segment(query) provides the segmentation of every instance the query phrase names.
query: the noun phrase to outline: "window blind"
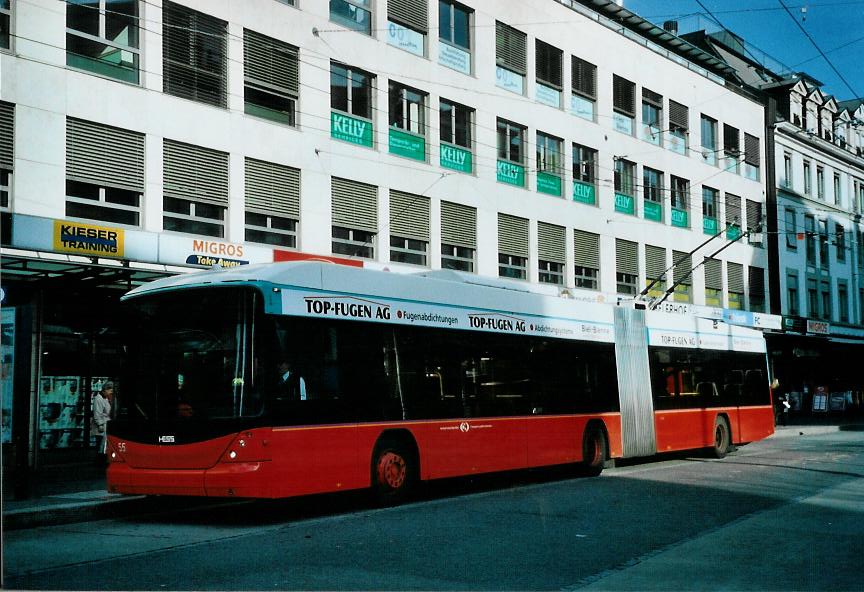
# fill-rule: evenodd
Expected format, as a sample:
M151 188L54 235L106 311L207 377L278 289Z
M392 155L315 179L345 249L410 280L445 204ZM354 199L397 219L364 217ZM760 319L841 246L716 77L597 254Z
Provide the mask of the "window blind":
M427 197L390 189L390 234L404 238L414 239L428 242L430 238L430 201Z
M67 117L66 136L66 177L72 180L135 191L143 193L145 188L144 171L144 134L88 121Z
M596 99L596 66L575 56L571 56L572 91L576 93L592 99Z
M685 285L690 285L692 282L692 259L691 255L685 252L675 251L673 249L673 262L675 266L673 269L673 282Z
M248 29L244 29L244 76L247 80L286 91L296 97L299 93L298 48Z
M541 260L564 264L566 262L565 258L566 244L565 227L542 222L538 222L538 258Z
M727 193L725 197L726 203L725 218L726 224L735 224L741 227L742 225L741 210L741 197Z
M294 219L299 219L300 180L300 170L292 167L249 158L245 158L245 202L247 210L263 214L271 214Z
M670 125L678 127L685 130L689 129L689 111L688 107L670 99L669 104L669 119Z
M555 88L561 91L562 85L562 71L563 51L538 39L537 38L535 55L537 80L547 85Z
M441 201L441 243L474 249L476 248L476 208L450 202Z
M616 239L616 272L638 276L639 272L638 259L638 243L621 239Z
M747 230L749 231L758 232L760 228L762 219L762 203L756 201L747 199L746 202L746 212Z
M631 117L635 117L635 83L629 81L617 75L613 75L613 109Z
M725 154L737 157L740 152L740 144L739 131L738 129L727 124L724 124L724 135L723 133L724 150Z
M646 245L645 249L646 273L646 278L650 280L660 279L666 269L666 248L650 245Z
M759 138L755 136L745 133L745 163L749 164L755 167L760 167L760 151Z
M743 265L738 263L727 262L727 283L729 292L738 293L743 294L744 290L743 269Z
M527 35L524 33L496 20L496 64L520 74L525 75L527 70Z
M574 265L594 269L600 269L599 242L599 235L578 229L574 229Z
M332 219L332 225L374 233L378 232L377 186L340 178L332 177L331 181Z
M722 263L719 259L705 257L704 263L705 287L709 289L722 290Z
M163 192L165 196L207 203L227 207L229 200L229 155L224 152L165 139L163 143Z
M529 258L528 220L524 218L498 213L498 248L499 252L504 254L526 258Z
M0 168L8 170L13 170L14 154L14 105L6 102L0 102Z
M400 23L425 34L428 32L428 14L429 12L427 0L388 0L387 4L388 8L388 18L393 21Z

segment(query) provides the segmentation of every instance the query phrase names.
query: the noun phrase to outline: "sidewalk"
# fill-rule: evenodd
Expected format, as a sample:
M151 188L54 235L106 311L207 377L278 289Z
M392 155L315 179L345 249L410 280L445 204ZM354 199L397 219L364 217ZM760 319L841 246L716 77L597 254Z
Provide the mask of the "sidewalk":
M8 496L3 497L3 528L9 530L71 523L99 519L113 518L158 510L159 498L113 494L107 492L104 475L85 470L62 482L44 483L39 486L38 495L26 500L15 500ZM773 438L797 437L822 434L848 430L853 431L864 431L864 417L848 418L797 418L791 418L788 426L776 426Z

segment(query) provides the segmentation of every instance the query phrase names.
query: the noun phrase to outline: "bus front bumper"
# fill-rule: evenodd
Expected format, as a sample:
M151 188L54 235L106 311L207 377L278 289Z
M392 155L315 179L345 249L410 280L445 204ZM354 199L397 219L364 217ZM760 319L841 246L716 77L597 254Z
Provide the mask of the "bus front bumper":
M244 462L240 463L221 463L209 469L156 469L134 468L124 463L112 463L107 470L107 484L109 492L122 494L149 495L205 496L214 497L272 497L271 488L268 483L269 462Z

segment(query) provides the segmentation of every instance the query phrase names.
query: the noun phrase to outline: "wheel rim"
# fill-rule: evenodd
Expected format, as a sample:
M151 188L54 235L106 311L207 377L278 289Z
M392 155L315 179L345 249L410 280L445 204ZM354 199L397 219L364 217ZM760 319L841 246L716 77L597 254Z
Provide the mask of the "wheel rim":
M377 465L377 471L379 483L391 489L396 490L403 486L407 477L407 467L404 458L400 455L389 450L380 456Z
M589 466L598 466L602 461L602 437L597 431L588 438L588 453L586 456Z
M726 432L725 427L722 423L717 425L715 432L715 447L719 450L725 450L726 446Z

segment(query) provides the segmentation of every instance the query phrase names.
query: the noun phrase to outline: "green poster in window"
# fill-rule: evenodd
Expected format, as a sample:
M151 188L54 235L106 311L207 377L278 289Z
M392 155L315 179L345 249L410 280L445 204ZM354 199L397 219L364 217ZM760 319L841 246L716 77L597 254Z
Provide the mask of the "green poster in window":
M573 193L572 197L574 201L594 205L596 202L596 197L594 185L589 184L578 181L573 181Z
M704 234L711 234L709 235L717 234L718 230L718 223L715 218L707 217L703 217L703 230Z
M539 172L537 176L537 191L543 193L557 196L561 196L561 180L560 176L551 173L543 172Z
M741 235L741 231L740 226L736 225L731 225L727 230L726 235L727 239L734 241L738 239Z
M372 122L361 120L341 113L331 112L331 137L340 140L371 148L373 144Z
M426 159L425 146L425 139L421 136L416 135L404 132L390 127L389 134L389 152L395 155L422 161Z
M662 222L663 216L662 208L661 204L655 202L649 201L644 201L644 219L660 222Z
M440 144L440 165L445 168L456 170L461 172L470 173L473 171L473 154L468 150L445 144Z
M615 193L615 211L631 215L635 215L635 201L633 197L625 194Z
M689 227L688 212L685 210L674 208L672 208L671 215L671 219L672 225L676 227L685 228Z
M525 168L521 165L509 162L499 160L497 163L497 181L499 182L521 187L525 187Z

